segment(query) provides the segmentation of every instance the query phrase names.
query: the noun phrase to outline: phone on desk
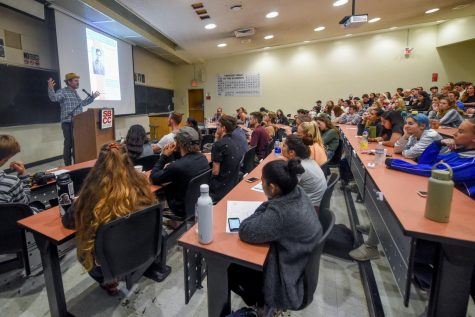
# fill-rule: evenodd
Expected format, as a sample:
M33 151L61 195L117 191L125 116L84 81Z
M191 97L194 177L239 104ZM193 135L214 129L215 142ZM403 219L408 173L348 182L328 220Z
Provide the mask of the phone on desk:
M260 179L256 177L252 177L246 180L245 181L249 183L251 183L255 182L259 180Z
M233 232L237 232L239 231L240 223L240 219L238 218L228 218L228 222L230 231Z

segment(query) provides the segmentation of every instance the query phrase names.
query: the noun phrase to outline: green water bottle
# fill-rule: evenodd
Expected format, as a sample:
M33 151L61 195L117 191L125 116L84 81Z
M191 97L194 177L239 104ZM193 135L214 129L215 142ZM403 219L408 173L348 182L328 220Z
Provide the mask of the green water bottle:
M425 210L425 217L434 221L445 223L449 221L453 193L454 183L452 180L453 172L451 168L447 163L439 162L432 167L432 173L428 185L428 193ZM440 165L446 166L447 170L440 170L435 168Z

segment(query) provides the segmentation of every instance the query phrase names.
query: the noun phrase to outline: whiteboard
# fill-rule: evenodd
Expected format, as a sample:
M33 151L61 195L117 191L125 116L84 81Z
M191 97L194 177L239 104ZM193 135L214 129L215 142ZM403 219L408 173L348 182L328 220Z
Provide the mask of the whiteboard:
M231 74L217 75L217 88L218 96L261 96L261 92L260 73L250 73L248 74Z

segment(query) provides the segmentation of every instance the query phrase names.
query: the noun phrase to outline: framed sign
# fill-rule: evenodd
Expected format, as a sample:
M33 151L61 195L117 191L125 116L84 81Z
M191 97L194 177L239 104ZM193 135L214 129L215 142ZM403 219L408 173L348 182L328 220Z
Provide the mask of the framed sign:
M113 126L113 122L114 118L113 109L108 108L104 108L100 110L100 129L105 129L114 127Z
M218 96L261 96L261 82L259 73L252 73L250 74L233 74L217 75L217 92Z

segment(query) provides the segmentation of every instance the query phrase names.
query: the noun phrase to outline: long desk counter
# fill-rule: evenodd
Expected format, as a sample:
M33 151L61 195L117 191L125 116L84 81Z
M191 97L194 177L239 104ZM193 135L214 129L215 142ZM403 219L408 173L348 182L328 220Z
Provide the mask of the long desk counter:
M438 259L429 303L428 316L465 316L468 300L471 274L475 261L471 256L464 256L464 254L473 254L475 250L475 214L475 204L472 199L458 190L454 190L452 205L452 210L449 223L438 223L424 217L426 199L419 196L417 192L427 190L428 178L389 169L385 165L372 168L368 168L368 163L374 161L374 155L360 153L359 147L360 138L356 134L356 127L347 125L340 125L344 145L349 163L359 190L367 209L373 226L384 250L401 293L408 297L411 274L411 265L413 252L418 240L423 240L433 242L439 245ZM393 148L388 148L388 154L392 154L394 158L403 158L399 155L395 154ZM452 277L460 273L464 274L462 280ZM374 149L377 145L369 143L369 149Z

